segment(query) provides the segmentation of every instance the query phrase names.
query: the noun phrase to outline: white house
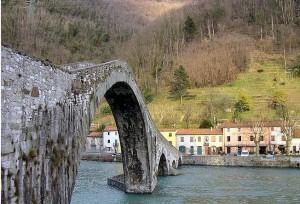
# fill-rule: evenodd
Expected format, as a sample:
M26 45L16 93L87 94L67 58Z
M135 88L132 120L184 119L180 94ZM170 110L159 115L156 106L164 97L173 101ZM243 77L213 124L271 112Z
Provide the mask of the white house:
M103 140L102 133L100 132L91 132L87 137L86 147L86 151L89 152L101 152L102 150L103 144Z
M291 150L293 154L299 154L300 152L300 129L296 130L295 130L293 135L291 147Z
M119 136L117 128L112 126L108 126L104 129L103 134L103 151L109 153L121 153L121 150Z

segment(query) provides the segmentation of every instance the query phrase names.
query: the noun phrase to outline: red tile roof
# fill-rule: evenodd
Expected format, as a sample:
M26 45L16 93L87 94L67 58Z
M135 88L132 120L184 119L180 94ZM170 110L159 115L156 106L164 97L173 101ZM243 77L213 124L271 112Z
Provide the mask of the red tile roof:
M102 132L90 132L88 136L89 137L102 137Z
M160 132L176 132L178 130L174 129L160 129Z
M104 130L105 132L118 131L117 128L118 127L112 126L106 126Z
M255 123L255 121L246 121L244 122L226 122L220 125L221 128L237 128L250 127L254 125ZM281 121L264 121L262 122L264 127L281 127Z
M176 135L222 135L223 133L221 129L179 129L176 133Z
M294 130L293 138L300 138L300 129L295 129L297 130Z

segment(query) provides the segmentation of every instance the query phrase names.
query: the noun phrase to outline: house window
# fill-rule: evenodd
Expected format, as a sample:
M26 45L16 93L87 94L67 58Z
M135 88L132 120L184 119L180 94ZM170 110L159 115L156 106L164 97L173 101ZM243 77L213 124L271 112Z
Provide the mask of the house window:
M222 136L219 136L219 142L222 142Z
M241 128L238 128L238 132L242 131L241 130Z
M169 137L172 137L172 133L169 133Z
M212 136L211 138L211 142L216 142L216 136Z
M172 145L172 141L168 141L170 142L168 143Z
M229 147L227 147L227 154L230 154L231 152L231 148Z
M109 132L106 134L110 135L110 132Z
M201 138L202 137L198 136L198 142L201 142Z
M182 142L184 142L184 137L181 137L180 140Z
M115 135L118 135L118 132L115 132Z
M190 142L193 142L193 137L190 137Z
M230 128L227 128L227 132L230 132Z
M209 137L207 136L205 136L205 143L208 143L209 141Z
M230 142L230 136L227 136L227 141Z
M250 136L250 141L254 141L254 136Z
M238 136L238 141L241 141L241 136Z
M262 136L260 136L260 141L263 141L264 139L264 137Z
M182 153L186 153L186 147L184 146L179 146L179 151Z
M283 134L282 139L282 141L286 141L286 138Z
M275 136L271 136L271 141L275 141Z
M271 127L271 131L274 131L274 127Z
M190 149L190 154L194 154L194 146L191 146Z
M110 140L107 140L107 143L110 143Z

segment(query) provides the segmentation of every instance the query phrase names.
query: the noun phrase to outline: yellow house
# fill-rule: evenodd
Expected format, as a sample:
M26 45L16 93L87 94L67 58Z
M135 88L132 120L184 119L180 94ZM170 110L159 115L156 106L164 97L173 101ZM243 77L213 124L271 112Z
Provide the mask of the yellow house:
M161 129L160 131L161 133L169 142L171 144L175 147L177 146L176 139L176 130L172 129Z

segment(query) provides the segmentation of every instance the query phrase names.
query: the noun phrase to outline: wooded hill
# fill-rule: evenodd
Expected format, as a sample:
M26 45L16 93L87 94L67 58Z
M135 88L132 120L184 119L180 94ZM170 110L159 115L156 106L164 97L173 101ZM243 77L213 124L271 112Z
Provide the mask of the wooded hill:
M151 98L156 97L159 103L162 94L167 95L172 80L174 71L181 65L186 70L191 82L190 96L199 88L230 84L243 72L249 70L257 57L253 58L253 53L276 56L276 70L282 69L283 73L288 72L300 48L300 1L294 0L190 0L183 1L175 0L92 0L86 1L78 0L74 1L60 0L33 0L27 1L7 0L2 2L2 42L27 53L60 64L81 61L93 61L98 63L118 58L124 59L132 66L139 86ZM217 117L232 118L226 114ZM287 95L293 94L287 91ZM275 118L274 114L270 118Z
M299 32L300 18L300 2L295 0L215 0L178 1L124 0L109 0L69 1L65 0L57 1L52 0L26 1L19 1L7 0L2 2L2 42L10 45L15 48L39 57L48 59L57 64L88 60L102 62L116 58L122 58L128 61L135 71L137 80L141 87L157 91L168 84L174 70L181 64L186 68L194 86L216 85L236 79L236 74L246 69L249 51L256 45L267 51L292 55L300 46Z

